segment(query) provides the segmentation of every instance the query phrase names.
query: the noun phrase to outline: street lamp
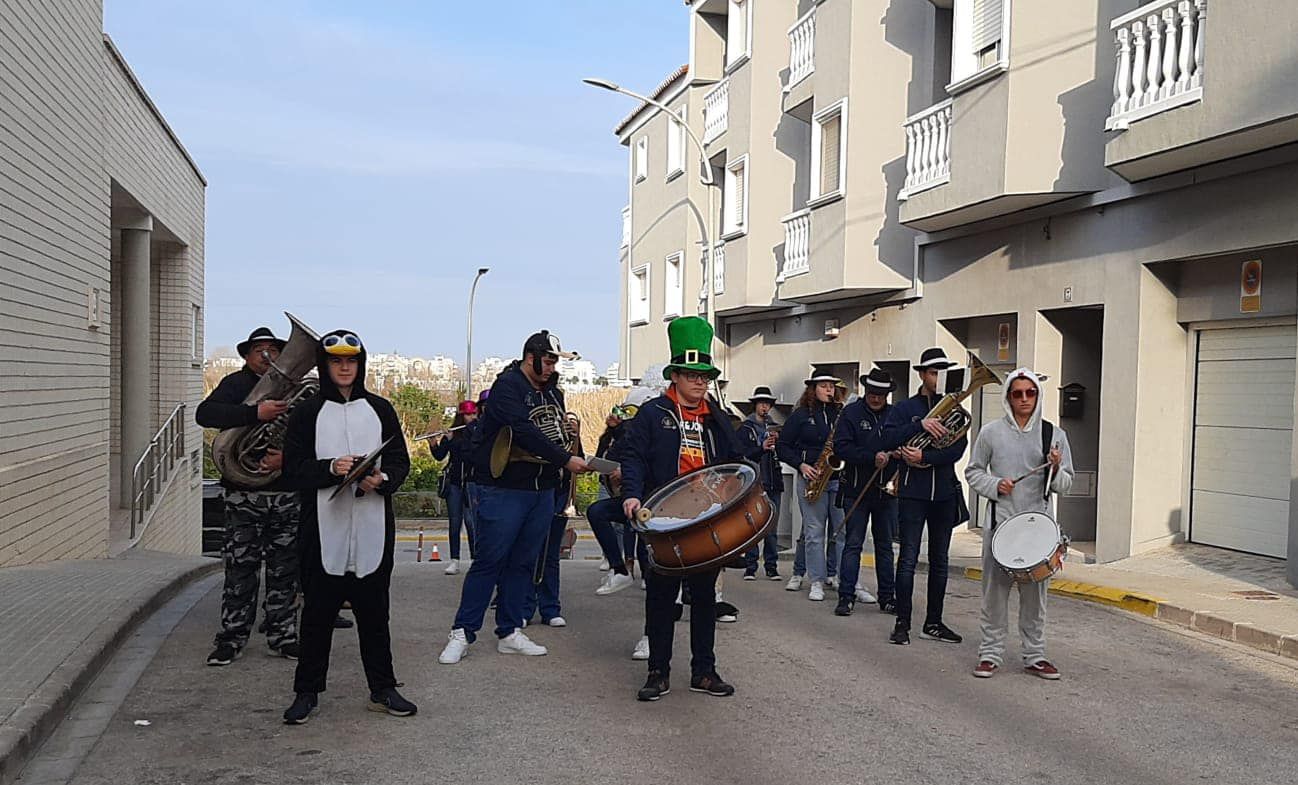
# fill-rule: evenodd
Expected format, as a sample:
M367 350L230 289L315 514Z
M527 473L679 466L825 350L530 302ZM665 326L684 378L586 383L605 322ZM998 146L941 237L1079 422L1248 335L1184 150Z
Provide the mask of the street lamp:
M632 91L608 80L596 78L584 78L583 82L589 85L625 95L653 106L668 114L678 121L696 147L700 156L701 169L700 178L707 195L707 212L700 226L706 262L705 272L706 314L708 322L715 328L714 296L714 262L715 250L709 242L708 222L713 218L713 188L716 184L712 175L712 170L703 143L691 129L686 118L659 101ZM713 80L693 80L689 86L701 86L713 83ZM628 364L630 359L628 351Z
M477 272L472 284L469 297L467 315L466 386L466 400L473 400L472 355L473 321L474 300L479 279L490 270L486 267L480 267Z

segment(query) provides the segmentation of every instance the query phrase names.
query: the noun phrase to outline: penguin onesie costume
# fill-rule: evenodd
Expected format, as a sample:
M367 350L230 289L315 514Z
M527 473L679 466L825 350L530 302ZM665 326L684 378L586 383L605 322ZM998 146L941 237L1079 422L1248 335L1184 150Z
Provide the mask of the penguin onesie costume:
M356 620L362 660L370 692L370 709L400 716L415 714L417 707L396 693L389 627L389 593L395 542L395 523L391 497L409 473L409 457L397 414L389 401L364 388L366 353L358 337L352 331L340 330L324 335L317 347L320 392L295 408L289 420L284 447L284 479L299 492L300 512L298 540L304 601L301 623L301 653L294 680L295 702L284 714L285 723L303 724L326 686L334 619L345 601L351 604ZM387 443L363 490L361 480L330 498L347 472L346 465Z

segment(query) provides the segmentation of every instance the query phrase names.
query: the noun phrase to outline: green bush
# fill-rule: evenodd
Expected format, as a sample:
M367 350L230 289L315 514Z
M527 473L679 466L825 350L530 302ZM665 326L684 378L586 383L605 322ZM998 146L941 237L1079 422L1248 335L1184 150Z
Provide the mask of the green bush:
M397 519L424 519L445 517L445 501L433 492L422 491L418 492L399 492L392 495L394 514Z
M410 456L410 471L400 490L405 491L424 491L437 492L442 470L442 465L430 456L416 453Z

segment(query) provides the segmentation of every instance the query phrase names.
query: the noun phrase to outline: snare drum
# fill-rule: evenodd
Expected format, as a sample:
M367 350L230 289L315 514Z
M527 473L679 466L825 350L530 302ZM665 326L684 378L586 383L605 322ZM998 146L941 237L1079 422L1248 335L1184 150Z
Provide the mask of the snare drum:
M723 567L757 543L775 522L776 513L758 481L757 471L746 463L727 463L702 468L680 476L652 495L643 505L644 518L637 517L631 524L646 544L650 561L657 572L667 575L683 575Z
M1053 518L1045 512L1028 512L1016 515L997 525L992 536L991 547L992 556L997 565L1017 583L1040 582L1047 580L1062 569L1069 541Z

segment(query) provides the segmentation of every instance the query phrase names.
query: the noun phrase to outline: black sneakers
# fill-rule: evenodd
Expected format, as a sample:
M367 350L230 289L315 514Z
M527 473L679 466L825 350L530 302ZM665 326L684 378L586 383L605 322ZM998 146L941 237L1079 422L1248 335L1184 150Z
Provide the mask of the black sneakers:
M732 696L735 691L734 687L724 682L715 671L709 674L692 678L689 691L704 693L719 697Z
M641 701L656 701L670 693L669 678L658 671L650 671L644 687L638 691L637 699Z
M880 599L879 604L879 609L881 613L896 615L897 613L897 606L895 600L891 599L883 600L885 599Z
M309 715L317 706L317 694L313 692L298 692L296 696L294 702L283 714L284 723L298 725L306 723Z
M777 567L770 566L765 568L766 577L770 580L775 581L782 580Z
M957 644L962 642L963 638L940 622L924 625L921 630L920 637L926 639L947 643Z
M906 623L899 619L896 623L892 632L889 638L890 643L898 645L910 645L909 627Z
M271 648L270 651L271 656L276 656L297 661L300 655L300 645L297 641L281 645L277 648Z
M206 661L207 665L212 666L224 666L230 664L241 655L241 651L229 643L220 643L216 647L209 655Z
M417 714L417 706L399 694L395 688L386 688L371 694L368 709L377 712L385 712L393 716L403 717Z
M848 616L852 615L854 602L851 598L844 597L840 597L834 610L834 614L837 616Z

